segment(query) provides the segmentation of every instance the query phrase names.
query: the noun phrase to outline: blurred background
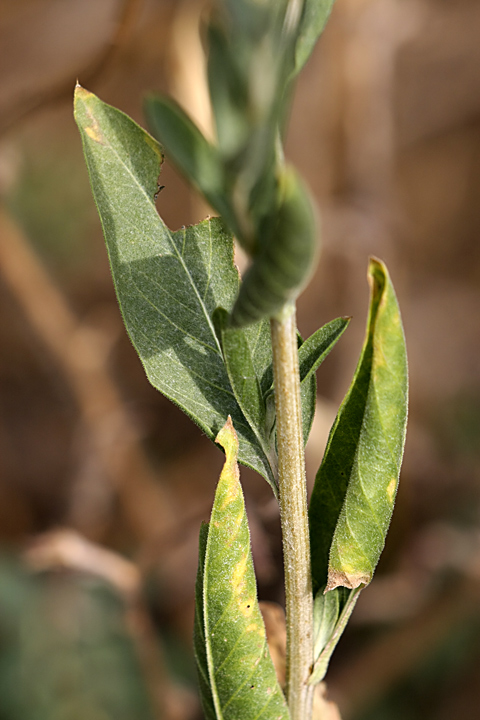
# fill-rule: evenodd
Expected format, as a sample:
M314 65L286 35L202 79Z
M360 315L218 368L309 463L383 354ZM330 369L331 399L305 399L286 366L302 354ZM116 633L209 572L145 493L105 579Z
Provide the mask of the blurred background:
M0 720L200 720L191 643L198 529L208 515L223 456L180 411L150 387L122 326L72 111L74 80L143 123L142 100L149 90L173 94L207 131L211 130L198 29L205 2L198 0L0 0ZM345 720L478 720L480 702L480 242L480 4L475 0L337 0L325 32L298 83L290 123L288 154L309 182L322 212L322 255L318 271L299 301L299 327L304 336L338 315L353 315L349 330L318 373L318 409L307 455L309 485L313 480L335 412L347 389L360 352L368 305L367 260L373 254L387 261L403 314L410 360L411 410L402 480L388 542L373 584L363 593L329 670L328 687ZM282 602L282 571L278 511L266 482L242 468L261 601ZM209 212L166 161L158 210L172 229L200 220Z

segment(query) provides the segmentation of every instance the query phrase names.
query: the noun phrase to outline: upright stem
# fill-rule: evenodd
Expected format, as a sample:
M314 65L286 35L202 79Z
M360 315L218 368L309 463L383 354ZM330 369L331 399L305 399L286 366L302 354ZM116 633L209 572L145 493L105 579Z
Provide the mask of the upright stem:
M306 487L299 376L295 306L286 306L281 316L271 320L278 455L278 471L285 577L287 636L287 669L286 692L292 720L310 720L312 712L312 687L307 684L313 661L313 609L310 558L310 549L307 512Z

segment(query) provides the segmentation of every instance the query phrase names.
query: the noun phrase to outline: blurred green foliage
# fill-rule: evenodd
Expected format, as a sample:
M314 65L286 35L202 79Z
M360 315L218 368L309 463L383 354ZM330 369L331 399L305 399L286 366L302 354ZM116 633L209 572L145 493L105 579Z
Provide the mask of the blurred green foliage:
M0 720L152 720L153 716L141 671L125 622L125 610L121 598L102 581L66 571L30 575L14 556L0 558L0 687Z

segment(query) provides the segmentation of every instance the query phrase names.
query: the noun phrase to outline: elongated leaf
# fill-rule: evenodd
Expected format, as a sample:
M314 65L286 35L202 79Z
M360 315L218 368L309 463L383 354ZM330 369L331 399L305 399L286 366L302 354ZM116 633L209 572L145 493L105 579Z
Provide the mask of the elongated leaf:
M204 570L209 528L209 523L202 523L199 538L199 560L195 592L194 648L197 667L200 695L205 716L205 720L216 720L215 706L211 689L210 684L208 665L207 646L205 634L204 601Z
M298 74L305 64L310 56L319 37L323 31L332 9L334 0L304 0L304 7L299 29L295 51L295 66L294 75Z
M260 473L276 488L272 468L235 399L224 364L221 349L211 319L216 306L231 309L238 290L239 280L233 261L233 240L219 219L209 219L193 227L171 233L156 212L154 198L162 156L157 142L123 113L107 105L83 88L76 88L75 116L80 129L93 192L102 223L117 295L127 330L152 384L185 411L213 441L228 414L234 419L240 440L239 460Z
M249 131L248 94L245 75L238 54L233 51L225 30L219 22L212 18L207 30L208 36L208 75L210 94L215 120L219 148L223 157L228 159L234 156L246 143Z
M379 260L371 259L368 276L371 287L371 300L365 342L352 384L342 404L332 429L323 461L317 474L309 509L314 593L327 583L327 591L339 586L353 589L370 581L382 550L393 510L405 438L407 410L407 360L402 326L396 297L386 268Z
M312 335L302 342L299 348L299 358L300 380L302 384L306 382L310 376L317 370L338 341L350 322L350 318L339 317L331 321L317 330Z
M263 621L256 597L256 584L250 546L250 538L237 462L238 443L230 418L216 438L225 449L226 459L218 484L208 530L202 529L196 602L195 645L204 709L207 719L233 720L288 720L289 714L269 653Z
M316 381L315 372L333 348L349 324L349 318L337 318L319 329L299 345L299 354L300 388L302 407L302 425L304 444L308 441L313 422L316 405Z

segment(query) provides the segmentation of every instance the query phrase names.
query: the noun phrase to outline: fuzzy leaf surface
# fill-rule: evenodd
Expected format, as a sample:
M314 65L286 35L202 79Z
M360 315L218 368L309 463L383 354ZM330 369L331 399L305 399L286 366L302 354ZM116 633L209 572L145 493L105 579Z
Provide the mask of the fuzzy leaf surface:
M308 379L319 367L333 348L341 336L348 326L350 318L339 317L333 320L320 328L305 340L302 343L299 348L299 360L300 382L305 383Z
M225 448L226 460L218 484L208 530L202 529L200 541L200 560L196 596L195 647L204 709L207 719L230 720L288 720L289 713L268 649L264 624L257 601L255 576L250 546L250 537L237 463L238 442L230 418L217 436L217 441Z
M158 215L154 203L162 157L161 149L154 139L123 113L104 103L91 93L79 87L75 95L75 117L80 130L93 193L101 219L117 296L127 330L152 385L183 409L213 441L229 413L234 420L239 436L239 461L260 472L275 488L275 482L270 464L236 401L224 364L220 345L213 326L212 315L217 306L231 309L238 290L239 277L233 262L233 238L218 218L207 219L195 226L171 232Z
M371 291L370 307L364 346L351 386L341 406L331 432L323 460L317 475L310 503L309 513L312 556L312 572L314 593L326 585L327 591L340 586L352 589L370 582L384 544L392 513L397 488L406 430L408 387L406 349L398 304L386 267L379 260L371 259L368 274Z

